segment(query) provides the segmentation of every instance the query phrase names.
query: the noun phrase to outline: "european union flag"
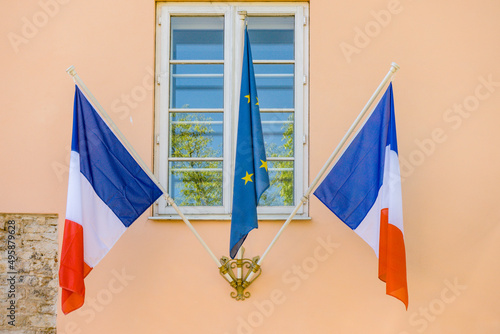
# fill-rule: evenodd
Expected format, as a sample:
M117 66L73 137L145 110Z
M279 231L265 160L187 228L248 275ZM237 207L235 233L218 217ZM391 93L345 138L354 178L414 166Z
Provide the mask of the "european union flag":
M247 29L245 29L245 36L241 83L239 115L235 167L230 244L230 255L233 259L251 230L258 227L257 216L257 205L261 195L269 186L269 178L259 107L249 39Z

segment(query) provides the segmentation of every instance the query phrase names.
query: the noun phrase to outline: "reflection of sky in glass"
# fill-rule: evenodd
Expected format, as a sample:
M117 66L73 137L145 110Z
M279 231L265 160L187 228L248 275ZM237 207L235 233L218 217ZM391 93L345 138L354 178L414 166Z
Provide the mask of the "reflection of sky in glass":
M223 108L223 65L203 64L184 64L182 65L171 65L171 89L170 108Z
M261 119L266 149L266 155L268 158L273 157L293 157L293 113L265 113L261 113ZM284 146L290 139L292 142L291 147L287 148Z
M171 129L170 136L170 149L169 156L182 157L222 157L223 149L223 113L170 113L170 120Z
M254 60L294 60L294 17L248 17L248 28L252 52L252 56Z
M223 42L224 34L223 27L224 17L171 17L171 59L176 60L223 60Z
M256 79L257 91L259 99L259 104L260 108L294 108L294 64L256 64L254 67Z
M169 167L169 193L178 204L184 206L218 206L222 205L222 161L212 161L210 162L170 162Z

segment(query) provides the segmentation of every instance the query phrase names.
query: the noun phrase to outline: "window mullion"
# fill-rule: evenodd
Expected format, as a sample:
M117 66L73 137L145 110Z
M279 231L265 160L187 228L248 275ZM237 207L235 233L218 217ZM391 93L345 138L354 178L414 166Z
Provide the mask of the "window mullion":
M233 111L235 107L235 102L237 98L234 94L236 84L234 75L237 71L235 69L235 49L237 49L234 38L235 22L234 10L230 5L225 12L224 29L224 134L224 151L223 174L223 199L224 213L229 214L231 211L232 198L233 152Z
M172 60L171 58L170 63L171 64L224 64L224 61L222 60Z
M170 113L223 113L224 111L224 109L213 108L193 108L189 109L185 108L171 108L167 111Z
M253 64L294 64L297 62L294 60L255 60L254 59Z
M170 15L167 7L163 7L159 14L159 22L158 29L160 38L159 51L156 59L160 59L156 73L157 73L159 85L155 85L159 96L157 109L158 121L156 124L157 133L157 139L155 147L155 153L158 158L157 162L158 168L156 173L160 183L168 189L168 151L169 147L168 140L169 128L168 121L169 117L167 112L169 100L169 80L168 76L169 70L168 56L170 47L170 36L169 32L170 22ZM167 204L163 196L158 201L158 207L155 208L155 213L161 213Z
M295 82L295 100L296 116L295 131L296 135L295 142L295 152L296 164L295 176L296 182L295 194L294 195L296 204L303 195L308 183L308 173L305 155L307 152L307 144L305 136L307 132L308 126L307 110L306 91L308 89L307 82L303 79L307 72L305 65L308 51L303 39L307 37L307 26L304 26L304 12L303 7L297 7L295 26L295 61L296 59L295 70L296 75ZM297 212L300 214L307 212L308 208L307 203Z

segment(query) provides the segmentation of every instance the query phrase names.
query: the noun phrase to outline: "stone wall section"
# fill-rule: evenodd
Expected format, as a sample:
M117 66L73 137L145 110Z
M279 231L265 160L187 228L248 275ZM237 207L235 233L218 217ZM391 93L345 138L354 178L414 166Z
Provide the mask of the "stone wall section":
M58 219L57 215L43 214L14 214L0 213L0 333L47 334L56 333L56 326L58 282L57 268L58 256L58 248L57 235Z

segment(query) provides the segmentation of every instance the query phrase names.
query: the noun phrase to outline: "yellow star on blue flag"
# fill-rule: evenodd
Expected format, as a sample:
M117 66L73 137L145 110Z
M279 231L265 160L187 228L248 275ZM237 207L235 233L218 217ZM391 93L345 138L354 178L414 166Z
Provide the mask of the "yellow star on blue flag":
M253 182L251 178L254 174L249 174L247 171L245 177L241 178L244 180L245 180L245 184L246 186L247 182Z
M235 167L233 199L230 244L230 257L234 258L250 231L258 227L257 216L257 204L262 194L270 185L267 164L259 106L252 59L247 29L245 29L245 39L242 72L237 140Z

